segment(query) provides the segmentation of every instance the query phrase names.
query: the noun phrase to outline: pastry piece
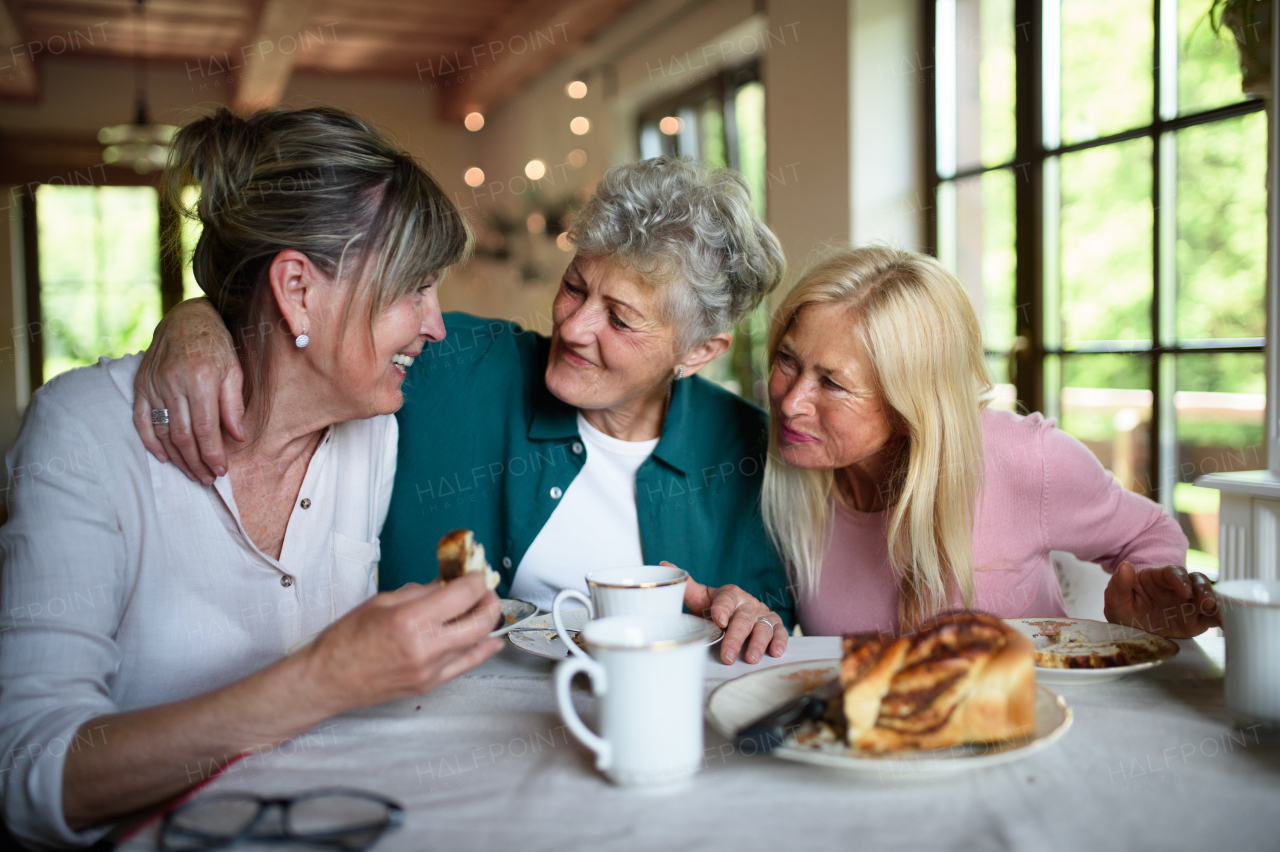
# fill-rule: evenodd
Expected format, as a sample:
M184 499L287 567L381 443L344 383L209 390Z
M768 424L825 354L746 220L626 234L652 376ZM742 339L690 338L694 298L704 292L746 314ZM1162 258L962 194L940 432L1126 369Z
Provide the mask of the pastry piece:
M1033 731L1035 719L1035 653L1031 640L993 616L974 612L963 612L937 617L909 635L862 634L845 637L841 676L847 743L856 748L877 751L943 748L966 743L990 743L1022 739Z
M1047 668L1106 668L1132 665L1158 659L1161 651L1159 640L1155 637L1113 641L1091 641L1079 630L1065 630L1049 638L1050 644L1036 653L1036 665Z
M486 559L483 545L476 542L472 531L465 529L456 529L443 536L437 547L437 556L439 564L439 577L443 584L474 571L484 571L488 589L494 589L500 581L500 575L490 567Z

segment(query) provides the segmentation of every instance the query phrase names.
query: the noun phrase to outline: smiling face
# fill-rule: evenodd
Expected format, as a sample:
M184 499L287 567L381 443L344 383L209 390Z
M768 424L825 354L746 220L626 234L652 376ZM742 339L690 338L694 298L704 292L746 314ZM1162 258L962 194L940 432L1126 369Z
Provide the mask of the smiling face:
M771 416L778 430L779 449L786 463L803 469L832 470L854 467L882 468L891 451L895 435L886 406L877 388L872 360L855 328L856 316L846 304L809 303L801 309L779 343L769 381Z
M409 366L427 343L443 339L445 333L437 296L437 283L432 279L413 292L396 300L374 317L371 330L368 320L370 287L357 297L346 317L342 334L336 329L343 321L345 294L338 287L332 290L332 303L324 313L331 319L324 325L335 330L331 333L311 334L313 347L319 338L325 350L317 353L335 397L335 406L359 418L396 412L403 403L402 385Z
M545 379L549 390L559 399L578 408L590 410L614 409L631 404L643 406L664 400L668 383L678 359L675 330L661 319L660 291L642 280L634 271L616 266L607 259L578 257L568 266L553 305L554 328Z

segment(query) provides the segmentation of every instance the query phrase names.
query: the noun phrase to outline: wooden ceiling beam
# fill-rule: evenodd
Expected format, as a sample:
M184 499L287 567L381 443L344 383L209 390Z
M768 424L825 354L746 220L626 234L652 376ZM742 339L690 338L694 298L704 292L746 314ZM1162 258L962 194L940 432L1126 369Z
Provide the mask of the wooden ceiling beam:
M527 82L568 54L584 45L600 30L634 5L639 0L541 0L521 4L497 23L486 37L473 45L471 50L454 56L425 57L419 66L421 80L438 90L441 119L458 120L471 110L484 112L514 94Z
M232 107L240 112L277 106L281 101L300 49L296 38L310 23L313 0L265 0L252 42L246 41L242 55L244 64ZM294 49L287 49L291 43Z
M39 89L35 66L25 40L19 30L7 4L0 2L0 52L0 98L35 99L39 94Z

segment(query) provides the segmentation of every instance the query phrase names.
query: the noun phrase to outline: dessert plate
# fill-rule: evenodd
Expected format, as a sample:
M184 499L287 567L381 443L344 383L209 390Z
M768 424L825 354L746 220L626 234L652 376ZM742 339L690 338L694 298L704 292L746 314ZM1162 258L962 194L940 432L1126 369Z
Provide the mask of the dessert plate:
M1138 640L1151 641L1156 645L1157 659L1129 665L1100 668L1059 668L1036 666L1037 683L1059 685L1079 685L1100 683L1115 680L1133 673L1148 670L1162 664L1179 652L1179 646L1171 640L1139 629L1117 624L1092 620L1055 617L1040 618L1004 619L1005 623L1031 638L1037 652L1053 646L1051 640L1064 630L1079 631L1089 642L1110 643Z
M500 603L504 624L490 633L489 637L496 637L509 634L513 630L529 622L538 612L537 606L532 603L517 599L501 599Z
M564 643L559 637L550 614L545 614L524 621L507 634L508 642L518 649L537 656L553 660L561 660L570 654ZM589 620L588 613L585 608L570 610L562 610L561 614L566 630L571 634L576 634ZM708 622L711 637L706 644L712 645L721 640L724 634L722 629Z
M1063 698L1037 685L1035 729L1029 737L1010 742L968 745L930 751L903 751L878 753L851 749L843 743L803 746L790 737L771 753L784 759L844 770L862 778L887 783L899 783L946 777L953 773L997 765L1025 758L1050 746L1060 738L1072 724L1072 713ZM706 706L706 720L718 732L731 739L737 731L798 696L838 675L840 659L812 661L776 666L750 673L723 683L710 694Z

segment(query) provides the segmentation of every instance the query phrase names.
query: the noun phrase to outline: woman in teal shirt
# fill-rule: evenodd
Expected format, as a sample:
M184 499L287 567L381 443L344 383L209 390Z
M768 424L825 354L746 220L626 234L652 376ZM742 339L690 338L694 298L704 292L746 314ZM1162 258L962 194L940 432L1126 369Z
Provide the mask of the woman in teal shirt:
M434 542L452 528L472 528L503 577L499 591L546 606L557 588L586 587L581 575L594 568L663 560L685 567L692 577L685 604L727 628L722 657L730 662L742 647L749 662L784 651L792 607L785 570L761 523L759 497L767 448L765 412L695 375L731 345L731 329L780 282L786 266L776 237L754 216L748 189L740 176L730 170L704 171L688 159L660 158L610 169L569 233L576 251L555 298L550 339L508 323L460 314L446 315L447 338L424 348L407 369L394 495L381 538L380 586L385 589L435 578ZM208 344L212 311L192 305L156 332L169 355L160 366L150 356L139 372L137 395L172 413L168 430L149 434L150 423L139 417L143 440L158 457L173 459L211 482L222 461L217 436L219 386L239 386L233 358ZM186 369L181 354L195 351L200 361L225 364L226 369ZM172 415L189 410L213 433L195 436L185 419ZM230 431L238 430L238 414L223 407Z

